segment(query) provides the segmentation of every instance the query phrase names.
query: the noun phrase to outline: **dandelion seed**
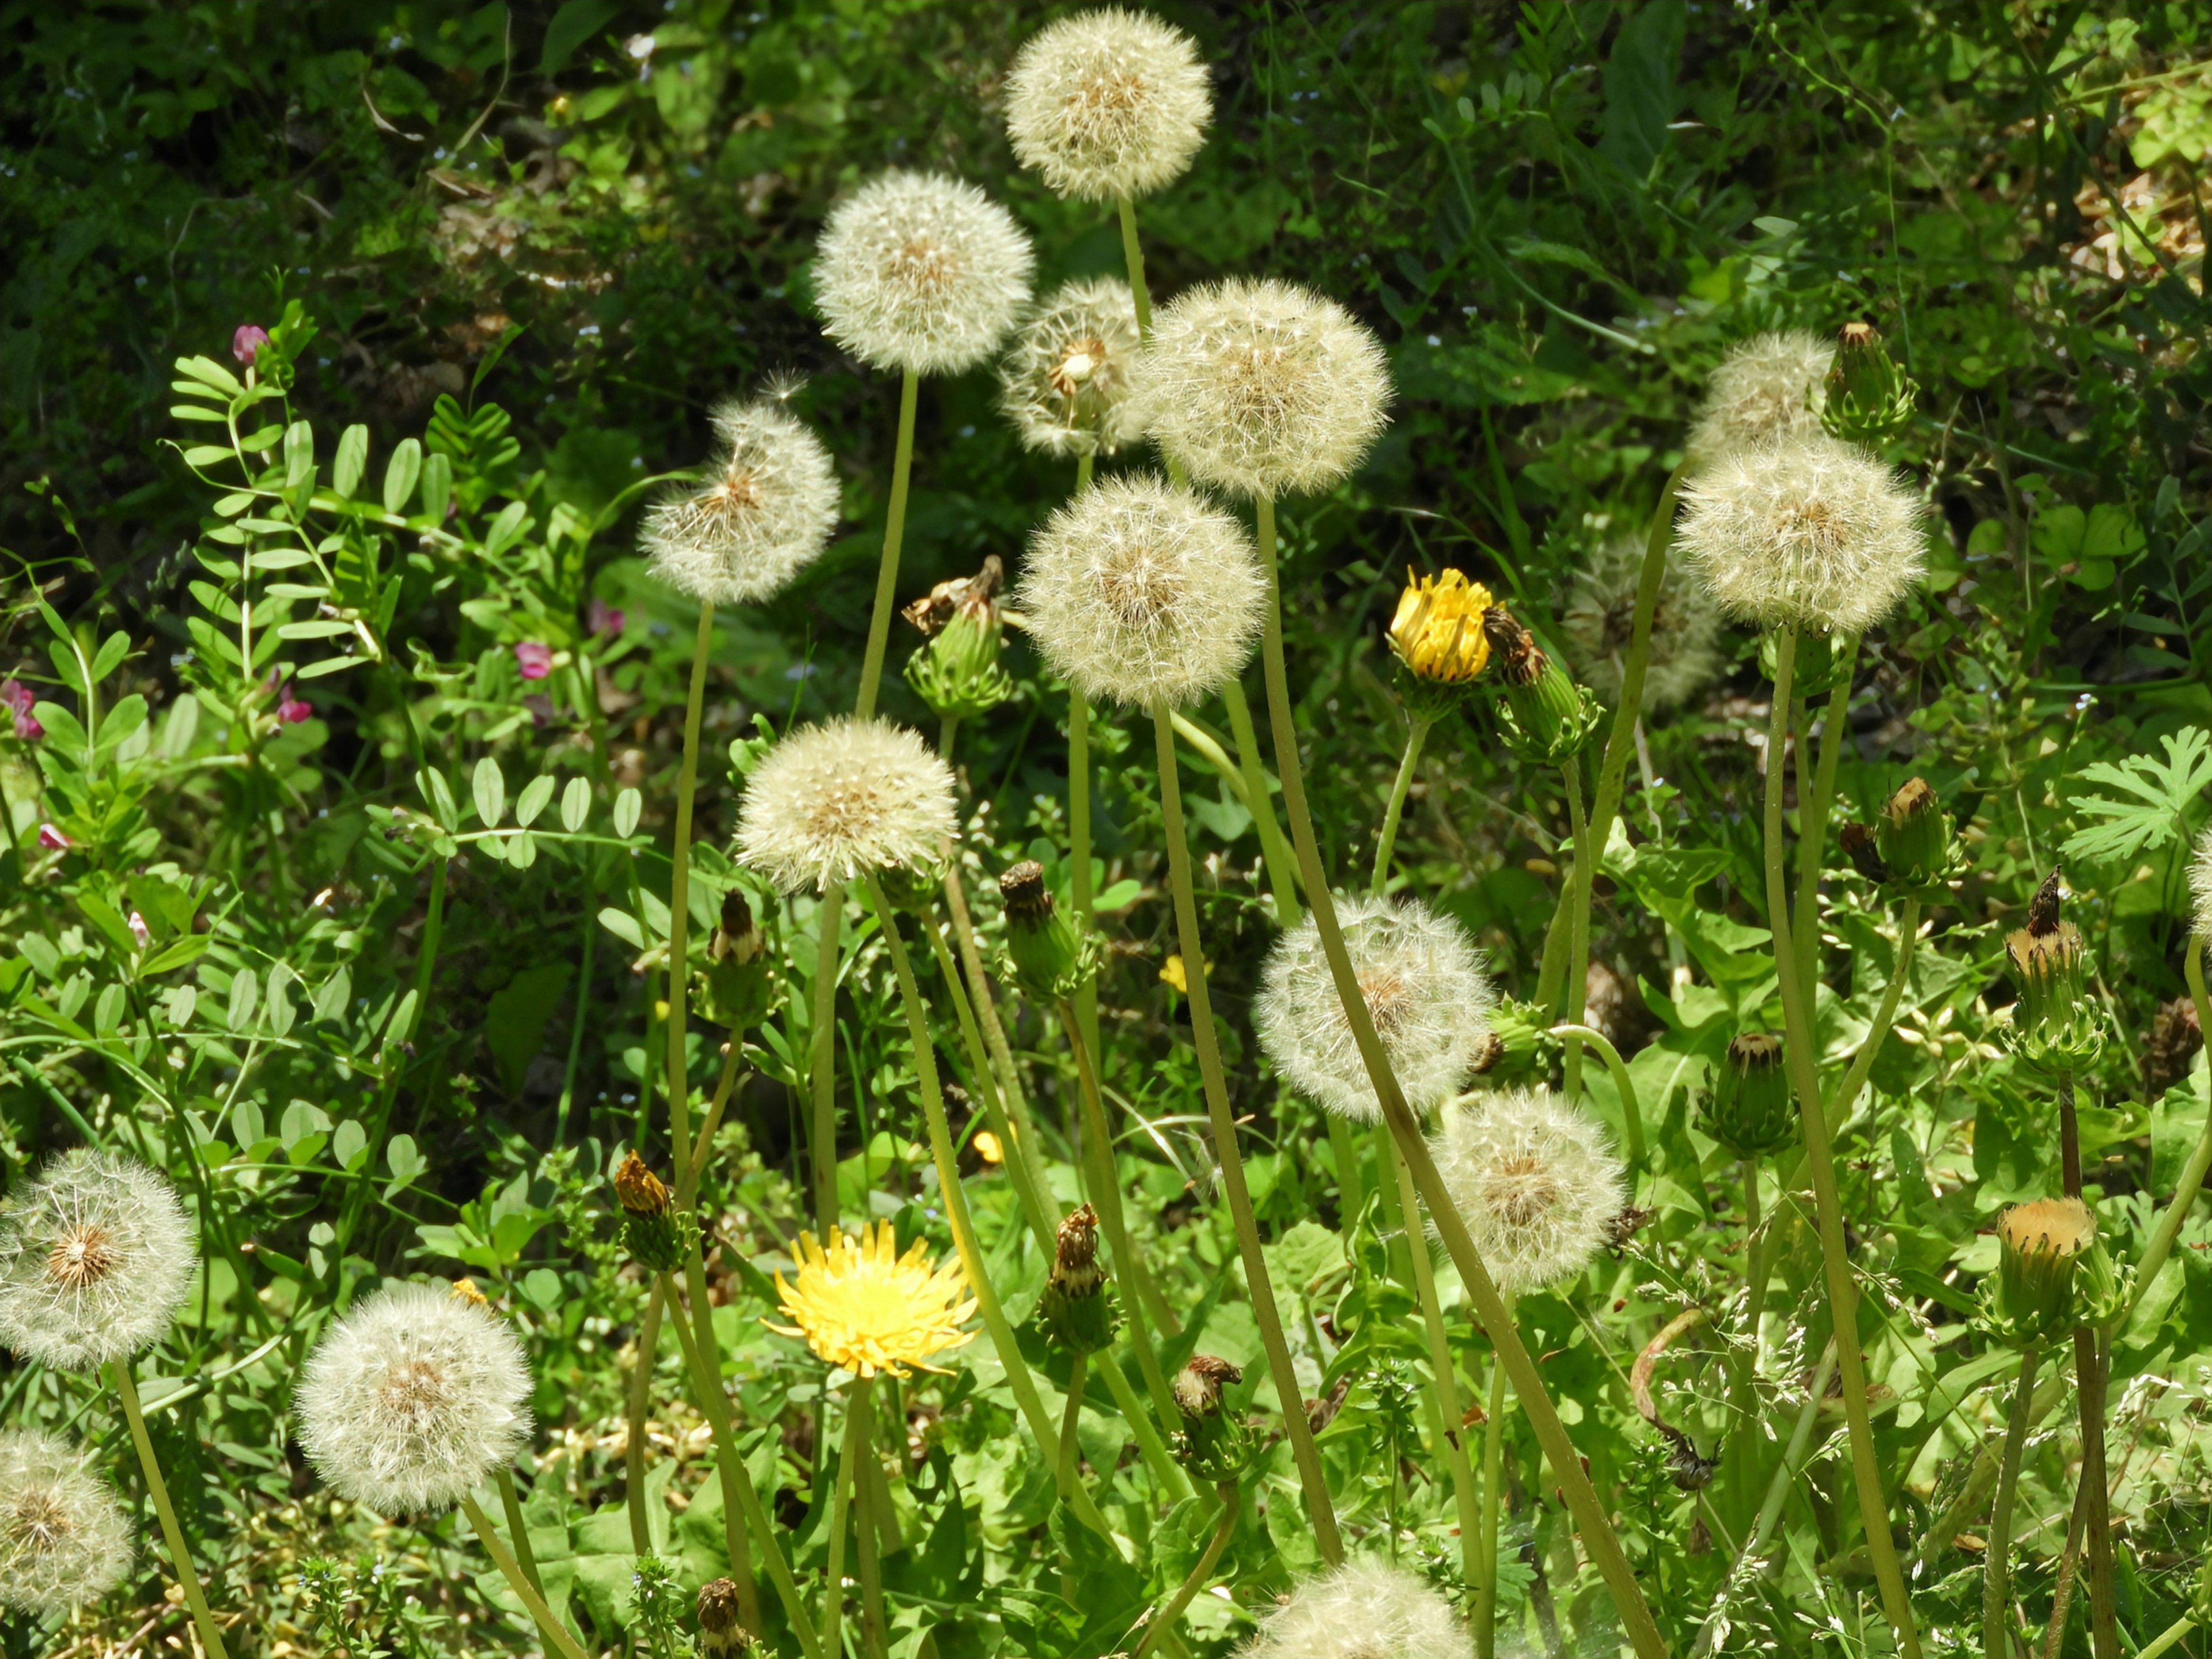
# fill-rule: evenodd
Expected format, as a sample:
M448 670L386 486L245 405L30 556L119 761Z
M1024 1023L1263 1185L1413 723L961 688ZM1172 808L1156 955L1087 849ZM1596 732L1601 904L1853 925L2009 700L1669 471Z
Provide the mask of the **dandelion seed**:
M1513 1296L1549 1288L1578 1276L1607 1239L1608 1227L1626 1203L1622 1164L1613 1153L1601 1125L1548 1090L1510 1089L1446 1115L1444 1126L1430 1143L1444 1186L1484 1263L1500 1289Z
M799 1263L793 1283L776 1277L782 1310L795 1323L788 1327L763 1322L781 1334L802 1339L820 1359L866 1378L884 1372L903 1377L913 1369L937 1370L927 1363L939 1353L970 1342L973 1334L958 1328L976 1310L961 1270L955 1262L933 1268L926 1241L918 1238L900 1255L892 1224L884 1219L865 1230L857 1240L832 1226L826 1249L810 1233L801 1232L793 1249Z
M1189 36L1152 15L1109 8L1072 15L1047 27L1025 43L1008 75L1006 88L1008 134L1017 157L1062 197L1094 201L1148 196L1183 174L1200 146L1212 116L1212 82Z
M1802 330L1765 333L1733 345L1707 381L1705 398L1685 447L1694 465L1707 465L1737 450L1811 437L1820 434L1826 383L1835 354L1834 342Z
M922 874L936 867L941 842L956 830L953 778L950 769L914 732L885 720L843 718L810 726L786 737L754 770L740 805L736 841L738 858L788 892L824 889L868 872L897 870Z
M34 1429L0 1429L0 1605L47 1618L97 1599L120 1581L131 1565L133 1552L129 1523L110 1486L88 1468L84 1455L57 1436Z
M1639 538L1622 538L1607 544L1577 576L1560 619L1564 641L1578 678L1611 704L1620 697L1624 664L1632 646L1634 613L1645 550ZM1672 561L1666 568L1653 613L1641 708L1646 714L1682 703L1713 681L1721 672L1720 616L1704 595Z
M1406 1099L1417 1110L1426 1110L1450 1096L1472 1075L1487 1036L1486 1017L1497 1000L1478 951L1456 922L1435 914L1416 899L1352 896L1338 899L1338 921L1366 1007ZM1287 1082L1333 1113L1363 1123L1379 1121L1382 1108L1356 1044L1313 918L1309 915L1277 940L1267 959L1252 1013L1262 1046Z
M757 603L772 597L823 552L839 520L840 489L830 456L812 430L775 399L760 399L749 404L728 403L715 410L712 426L727 452L704 489L658 503L646 515L640 535L655 576L701 602L720 605ZM619 635L623 613L602 608L593 625Z
M1000 405L1026 448L1055 455L1110 454L1143 436L1142 410L1128 393L1139 337L1130 288L1119 279L1101 277L1073 282L1054 291L1022 327L1000 368Z
M53 1369L82 1372L131 1356L162 1337L189 1291L198 1263L195 1228L165 1177L134 1158L79 1148L59 1155L0 1206L0 1346Z
M1445 1598L1428 1582L1406 1568L1370 1558L1356 1558L1302 1583L1281 1608L1267 1616L1255 1634L1239 1650L1238 1659L1468 1659L1468 1636Z

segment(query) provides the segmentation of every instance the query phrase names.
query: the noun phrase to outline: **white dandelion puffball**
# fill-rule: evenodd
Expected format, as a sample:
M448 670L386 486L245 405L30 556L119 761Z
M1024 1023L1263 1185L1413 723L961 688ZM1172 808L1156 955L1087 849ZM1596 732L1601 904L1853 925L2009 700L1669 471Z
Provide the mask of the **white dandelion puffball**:
M1265 1616L1256 1633L1239 1650L1237 1659L1469 1659L1471 1647L1467 1632L1440 1592L1413 1571L1386 1561L1363 1557L1352 1559L1298 1585L1285 1605Z
M1731 617L1762 625L1857 634L1888 616L1923 574L1925 541L1922 506L1887 467L1856 447L1825 436L1730 453L1685 484L1679 543L1711 599Z
M1143 437L1141 409L1130 396L1132 369L1140 343L1131 289L1121 279L1102 276L1068 283L1046 299L1022 327L1000 367L1000 408L1012 422L1024 448L1060 456L1110 453Z
M131 1158L79 1148L59 1155L0 1206L0 1346L53 1369L81 1372L129 1357L161 1338L188 1293L198 1263L196 1229L166 1178Z
M866 873L896 869L924 872L937 865L941 843L956 830L955 781L949 768L915 732L886 720L847 717L803 728L784 738L752 771L740 804L735 844L738 859L790 893L849 882Z
M1689 434L1685 451L1697 465L1708 465L1734 451L1765 444L1809 437L1820 433L1826 379L1834 358L1834 342L1801 330L1765 333L1733 345L1708 380L1705 398Z
M830 456L813 431L775 400L726 404L714 411L712 426L728 452L702 489L657 503L645 516L641 538L655 575L676 589L703 602L721 605L758 602L773 596L823 551L839 520L841 493Z
M1634 613L1645 551L1641 537L1630 536L1608 543L1576 577L1560 617L1564 642L1577 678L1610 703L1618 702L1626 660L1632 646ZM1668 561L1659 588L1649 641L1640 712L1647 714L1680 704L1715 680L1723 667L1720 613L1675 561Z
M813 270L815 297L831 340L871 366L925 374L956 374L982 362L997 349L1030 297L1033 256L1029 239L1009 213L974 185L939 174L892 171L878 176L832 210L819 242Z
M1340 897L1337 910L1347 952L1369 1013L1405 1098L1416 1111L1427 1109L1456 1092L1479 1057L1497 997L1477 951L1459 924L1411 898ZM1278 939L1267 959L1252 1013L1261 1044L1286 1082L1334 1114L1365 1123L1380 1120L1380 1103L1358 1048L1310 914Z
M119 1582L133 1561L132 1539L126 1516L108 1484L88 1468L84 1455L57 1436L36 1430L0 1429L0 1605L44 1617L58 1614L78 1604L94 1601Z
M1328 487L1345 477L1366 453L1384 426L1391 391L1385 356L1371 331L1332 301L1281 281L1233 278L1187 292L1158 313L1151 345L1139 360L1138 386L1146 424L1159 447L1198 480L1248 496L1296 495Z
M402 1282L389 1284L356 1306L323 1337L308 1360L295 1397L300 1443L325 1484L340 1496L386 1515L442 1511L456 1505L526 1446L531 1432L531 1380L521 1345L511 1328L493 1310L444 1285Z
M1152 15L1109 7L1064 18L1033 36L1021 49L1006 78L1007 131L1016 157L1062 197L1099 202L1150 195L1183 174L1201 145L1212 113L1211 79L1189 35Z
M1199 701L1241 672L1261 628L1267 590L1249 538L1234 517L1187 489L1148 476L1126 476L1099 482L1057 512L1031 538L1017 597L1032 638L1052 670L1088 698L1146 708L1159 702L1180 707Z
M2197 842L2189 875L2194 906L2193 928L2201 939L2212 942L2212 827L2208 827Z
M1627 1201L1622 1168L1599 1123L1548 1090L1511 1089L1451 1112L1430 1145L1444 1186L1486 1267L1502 1291L1518 1295L1552 1287L1579 1275L1607 1240L1608 1226Z

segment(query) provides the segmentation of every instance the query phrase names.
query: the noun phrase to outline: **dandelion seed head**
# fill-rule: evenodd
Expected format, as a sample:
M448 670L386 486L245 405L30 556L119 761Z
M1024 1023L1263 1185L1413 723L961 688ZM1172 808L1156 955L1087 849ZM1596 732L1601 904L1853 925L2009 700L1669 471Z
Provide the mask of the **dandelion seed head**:
M1548 1090L1507 1089L1450 1113L1430 1145L1445 1188L1487 1269L1501 1290L1515 1295L1550 1288L1579 1275L1607 1240L1608 1226L1626 1202L1622 1168L1599 1123Z
M832 210L818 245L813 273L816 301L836 343L873 367L927 374L954 374L979 365L997 349L1029 298L1034 259L1028 237L1007 211L972 185L939 174L892 170L876 177Z
M189 1291L198 1262L195 1227L165 1177L135 1158L79 1148L59 1155L0 1205L0 1346L53 1369L81 1372L130 1356L161 1338Z
M1695 466L1707 465L1735 450L1814 436L1820 433L1826 381L1835 352L1835 342L1803 330L1764 333L1733 345L1708 380L1705 399L1690 432L1686 451Z
M1128 395L1139 337L1130 288L1117 278L1078 279L1054 291L1023 325L1000 367L1000 408L1012 421L1024 447L1055 455L1111 454L1144 435L1140 406Z
M1181 176L1190 167L1212 117L1212 81L1189 36L1148 14L1107 8L1067 16L1041 31L1023 46L1008 75L1006 89L1008 132L1016 157L1062 197L1097 202L1150 195Z
M1639 538L1626 537L1609 542L1576 577L1560 619L1564 641L1577 678L1611 704L1619 699L1625 665L1632 645L1634 612L1645 550ZM1659 589L1650 638L1641 709L1646 714L1680 704L1711 683L1721 672L1720 615L1698 586L1670 560Z
M935 867L941 843L957 828L952 772L915 732L884 720L842 718L800 729L785 737L753 770L740 805L736 839L738 858L788 892L820 890L873 872L898 869L919 873Z
M520 1341L508 1324L484 1303L456 1294L447 1286L401 1282L388 1285L357 1304L325 1335L311 1355L295 1394L298 1438L325 1483L340 1496L387 1515L441 1511L453 1507L522 1449L531 1434L530 1376Z
M1385 424L1391 391L1384 353L1370 331L1332 301L1281 281L1233 278L1188 291L1158 313L1151 345L1139 359L1136 386L1146 424L1161 448L1200 481L1247 496L1296 495L1328 488L1346 476L1370 448Z
M1360 1556L1300 1583L1286 1604L1265 1617L1255 1634L1239 1650L1237 1659L1467 1659L1471 1649L1467 1632L1443 1596L1426 1581L1408 1569L1376 1559Z
M1496 994L1479 953L1459 924L1410 897L1340 897L1337 910L1347 951L1369 1012L1405 1097L1416 1110L1426 1110L1453 1094L1470 1075L1482 1050ZM1290 1085L1335 1114L1365 1123L1380 1120L1381 1105L1355 1042L1313 919L1310 915L1275 941L1252 1011L1261 1045Z
M1192 492L1147 475L1102 480L1056 513L1031 538L1018 598L1032 637L1051 668L1088 697L1145 708L1158 699L1180 707L1202 699L1243 669L1261 626L1267 590L1252 544L1236 519Z
M703 602L720 605L757 603L773 596L823 551L839 519L840 491L831 458L814 432L772 396L748 403L727 402L714 411L712 425L726 452L702 488L656 503L645 516L641 538L654 574L674 588Z
M89 1469L83 1455L58 1437L36 1429L0 1429L0 1605L43 1617L58 1614L76 1605L96 1600L119 1582L132 1563L133 1551L129 1523L108 1483Z
M1728 615L1758 625L1858 634L1887 617L1924 574L1924 536L1923 507L1890 469L1855 447L1823 436L1731 452L1695 476L1682 489L1686 509L1678 536L1692 570L1710 599Z

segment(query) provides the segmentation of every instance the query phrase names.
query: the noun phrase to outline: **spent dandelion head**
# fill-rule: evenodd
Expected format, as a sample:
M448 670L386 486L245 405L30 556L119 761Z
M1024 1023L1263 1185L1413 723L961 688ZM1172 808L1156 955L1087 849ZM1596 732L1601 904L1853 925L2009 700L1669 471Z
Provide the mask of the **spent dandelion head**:
M1155 16L1111 7L1073 15L1052 24L1025 42L1009 72L1006 89L1007 129L1016 157L1062 197L1097 202L1150 195L1183 174L1200 146L1212 116L1212 81L1190 36Z
M921 875L937 867L941 844L956 829L954 781L949 768L913 731L885 720L842 718L801 729L784 738L752 771L740 805L736 839L738 858L788 892L825 889L868 873L896 871Z
M937 1370L929 1360L973 1339L961 1326L976 1310L957 1263L933 1267L926 1241L917 1238L902 1255L892 1224L886 1219L865 1229L857 1239L832 1226L826 1247L803 1231L793 1248L798 1267L791 1282L776 1274L781 1306L793 1325L769 1324L769 1328L803 1340L820 1359L865 1378L882 1373L904 1377L914 1369Z
M773 596L821 553L839 519L840 489L830 458L817 435L776 399L725 404L713 416L714 428L726 452L701 489L660 501L647 513L640 536L654 574L674 588L703 602L721 605L759 602Z
M1483 1261L1500 1289L1515 1295L1547 1289L1579 1275L1607 1239L1609 1227L1626 1201L1622 1168L1599 1124L1548 1090L1507 1089L1449 1113L1431 1145L1443 1184Z
M1129 285L1115 277L1093 277L1070 282L1046 298L1022 326L1000 366L1000 404L1025 448L1060 456L1111 454L1144 435L1141 407L1131 396L1131 376L1140 340Z
M128 1157L79 1148L59 1155L0 1205L0 1346L56 1370L82 1371L129 1357L162 1337L189 1291L198 1263L195 1228L167 1181L153 1169Z
M131 1526L111 1487L88 1467L84 1455L55 1435L34 1429L0 1429L0 1605L47 1618L98 1598L119 1582L132 1563Z
M1478 952L1459 925L1412 898L1347 896L1336 902L1344 942L1371 1020L1408 1104L1420 1111L1453 1095L1474 1071L1497 996ZM1379 1121L1382 1108L1356 1043L1311 915L1279 938L1267 961L1253 1015L1261 1044L1288 1084L1334 1113L1361 1122Z
M1705 398L1690 434L1686 452L1695 466L1705 466L1735 451L1813 436L1820 432L1826 381L1835 355L1834 343L1805 330L1766 332L1733 345L1708 380Z
M483 1301L440 1284L391 1283L358 1304L325 1334L308 1359L294 1397L300 1443L325 1482L337 1495L387 1515L450 1509L515 1456L529 1439L531 1378L521 1346L511 1327Z
M1159 700L1178 707L1199 701L1239 672L1249 658L1262 623L1267 587L1249 539L1235 518L1188 490L1148 476L1103 480L1057 512L1032 538L1018 596L1030 633L1050 667L1087 697L1146 708Z
M1678 539L1708 597L1731 617L1767 627L1855 635L1887 617L1924 573L1924 535L1922 507L1889 468L1850 446L1818 434L1811 438L1729 453L1684 486L1685 513Z
M1609 542L1577 576L1560 617L1564 643L1577 677L1609 704L1618 701L1626 662L1632 646L1634 614L1645 550L1639 538L1628 537ZM1672 561L1662 577L1653 614L1641 703L1644 714L1680 704L1711 684L1721 672L1720 617L1715 607Z
M1158 313L1152 343L1139 360L1136 383L1146 423L1157 443L1194 478L1242 495L1274 497L1323 489L1344 477L1365 453L1385 425L1391 390L1384 353L1371 332L1336 302L1280 281L1233 278L1185 292Z
M816 300L831 340L871 366L922 374L957 374L979 365L996 351L1029 298L1034 260L1029 239L1006 210L967 183L939 174L893 170L872 179L832 210L818 245L813 275Z
M1378 1559L1358 1556L1299 1584L1285 1603L1265 1617L1255 1634L1239 1650L1237 1659L1468 1659L1468 1635L1444 1596L1429 1582L1408 1568Z

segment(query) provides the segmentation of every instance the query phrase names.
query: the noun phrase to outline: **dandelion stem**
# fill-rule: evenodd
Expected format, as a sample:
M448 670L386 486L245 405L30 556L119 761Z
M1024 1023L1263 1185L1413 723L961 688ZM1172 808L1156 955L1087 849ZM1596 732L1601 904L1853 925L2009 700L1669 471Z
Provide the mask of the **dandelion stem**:
M1033 1125L1010 1045L1000 1018L978 945L957 860L946 875L943 888L946 908L966 975L974 1011L993 1064L1006 1109L1018 1131L1041 1156L1042 1143Z
M1816 975L1819 944L1819 890L1836 778L1848 717L1848 707L1859 641L1854 635L1838 643L1832 654L1832 686L1825 714L1814 778L1808 793L1802 763L1808 737L1802 730L1799 738L1799 867L1794 916L1801 981L1810 987Z
M1295 860L1276 814L1248 702L1240 682L1232 678L1224 684L1221 694L1228 715L1268 876L1278 927L1287 930L1302 920L1302 909L1297 886Z
M1378 838L1370 892L1379 898L1387 891L1391 860L1405 803L1425 740L1434 722L1426 719L1411 718L1401 763L1394 781Z
M1920 1659L1918 1635L1896 1557L1867 1407L1865 1369L1856 1325L1856 1292L1843 1234L1840 1201L1826 1118L1814 1066L1814 1034L1791 936L1785 882L1783 829L1784 746L1798 635L1793 625L1780 631L1776 654L1764 802L1764 856L1770 925L1785 1024L1785 1054L1798 1097L1806 1147L1815 1192L1817 1218L1852 1453L1856 1494L1882 1601L1905 1659Z
M2209 1097L2204 1125L2178 1181L2174 1193L2139 1263L2125 1317L2131 1314L2162 1270L2212 1165L2212 1097ZM2202 1030L2212 1032L2212 1000L2208 998L2203 957L2207 942L2203 935L2192 935L2183 950L2185 977Z
M817 1228L824 1238L837 1219L835 1052L836 991L842 969L840 936L844 903L843 884L832 881L822 890L817 910L817 938L812 990L811 1080L812 1110L810 1150Z
M1461 1542L1462 1573L1474 1582L1480 1528L1477 1488L1462 1434L1462 1414L1427 1238L1418 1231L1419 1201L1409 1169L1393 1147L1392 1160L1402 1208L1409 1221L1407 1235L1415 1284L1421 1306L1431 1370L1431 1399L1437 1415L1440 1451L1445 1458L1450 1475Z
M1740 1517L1756 1476L1756 1380L1759 1366L1767 1267L1764 1253L1759 1162L1755 1155L1740 1160L1744 1211L1745 1288L1745 1339L1748 1350L1737 1354L1732 1367L1730 1411L1734 1420L1728 1443L1729 1487L1732 1514Z
M1190 1022L1216 1153L1238 1242L1250 1297L1316 1541L1323 1560L1333 1567L1344 1559L1335 1515L1279 1316L1250 1200L1214 1028L1193 884L1172 727L1167 704L1162 700L1152 706L1161 800L1179 941L1185 969Z
M1561 768L1575 854L1571 874L1569 951L1565 996L1566 1028L1577 1033L1588 1029L1583 1024L1587 995L1590 898L1598 854L1583 804L1580 754L1569 757ZM1570 1101L1581 1096L1582 1038L1570 1034L1564 1042L1563 1087Z
M1614 1084L1620 1100L1625 1150L1631 1171L1640 1172L1646 1158L1645 1129L1638 1097L1632 1079L1616 1046L1604 1034L1590 1025L1562 1024L1551 1029L1553 1036L1588 1043L1595 1051Z
M2037 1347L2030 1344L2021 1352L1985 1551L1984 1598L1984 1641L1985 1659L2011 1659L2009 1571L2012 1515L2019 1472L2028 1428L2033 1379L2039 1357Z
M908 492L918 403L918 375L910 368L902 373L898 422L885 530L855 712L864 720L874 714L887 646L890 618L894 610Z
M1917 898L1908 898L1900 915L1899 943L1890 976L1870 1025L1826 1113L1832 1121L1845 1121L1893 1024L1896 1010L1907 983L1919 930L1922 902Z
M1473 1616L1477 1659L1493 1659L1498 1593L1497 1565L1502 1492L1502 1425L1507 1383L1504 1364L1494 1351L1491 1376L1487 1415L1484 1428L1481 1498L1482 1506L1479 1527L1479 1573L1474 1580L1476 1595ZM1511 1299L1500 1297L1510 1319Z
M228 1659L221 1630L210 1608L147 1429L129 1361L114 1359L106 1366L120 1400L128 1431L137 1452L179 1583L209 1659Z
M714 609L710 602L701 603L688 688L672 842L667 976L667 1079L671 1152L678 1160L678 1180L682 1182L691 1142L686 1041L689 988L688 945L690 859L697 783L698 755L705 684Z
M1394 1137L1413 1176L1414 1183L1472 1300L1476 1318L1492 1336L1540 1446L1552 1465L1590 1559L1606 1583L1639 1659L1664 1659L1665 1646L1629 1562L1502 1297L1450 1200L1380 1041L1350 960L1309 813L1297 751L1283 643L1273 503L1263 495L1257 502L1258 545L1269 588L1262 641L1269 710L1286 811L1303 882L1344 1012Z
M1088 1357L1079 1352L1072 1358L1069 1383L1065 1397L1057 1451L1061 1483L1072 1486L1079 1476L1080 1455L1078 1430ZM1112 1363L1109 1354L1106 1364Z
M1363 1182L1358 1165L1358 1152L1346 1121L1333 1112L1325 1115L1340 1188L1339 1208L1339 1227L1347 1232L1365 1205Z
M521 1571L533 1589L542 1596L544 1589L530 1540L511 1470L503 1467L496 1471L495 1479L501 1500L503 1511Z
M1090 784L1089 706L1082 693L1070 687L1067 735L1071 899L1079 929L1095 923L1091 846L1092 833ZM1073 1000L1080 1030L1091 1054L1101 1053L1097 981L1095 976L1079 986Z
M874 1468L873 1416L874 1401L871 1378L857 1377L849 1393L846 1455L853 1471L852 1502L861 1593L861 1647L870 1659L884 1659L888 1651L888 1625L883 1594L878 1517L874 1515L879 1471Z
M551 1647L565 1659L588 1659L576 1638L559 1622L538 1590L523 1572L516 1559L499 1536L494 1523L471 1494L461 1499L463 1509L485 1548Z
M1152 315L1133 201L1126 195L1117 198L1117 209L1124 252L1127 276L1132 291L1134 312L1142 343L1149 344L1152 326Z
M845 1559L854 1485L864 1379L856 1378L847 1391L844 1435L832 1490L827 1537L827 1555L821 1628L826 1651L834 1656L843 1652L842 1632Z
M723 1063L714 1094L702 1120L687 1159L678 1167L675 1206L679 1210L692 1207L698 1186L735 1082L742 1057L743 1032L733 1027L723 1048Z
M1168 1603L1150 1620L1133 1659L1146 1659L1154 1647L1168 1637L1175 1624L1204 1585L1234 1533L1239 1518L1240 1492L1236 1481L1222 1482L1218 1490L1223 1510L1218 1525L1200 1558Z
M2197 1615L2192 1612L2183 1613L2179 1619L2138 1650L2135 1659L2157 1659L2178 1644L2198 1622Z
M635 1341L635 1361L629 1392L627 1431L624 1456L627 1510L635 1555L651 1553L652 1546L645 1486L647 1416L650 1404L651 1376L657 1352L664 1305L664 1290L657 1277L650 1287Z
M2093 1648L2097 1659L2117 1659L2118 1649L2112 1596L2112 1561L2104 1436L2105 1386L2097 1334L2087 1326L2076 1326L2074 1334L2078 1417L2082 1437L2079 1486L2087 1496L2086 1553L2088 1573ZM2061 1132L2063 1185L2066 1195L2079 1199L2082 1185L2082 1170L2073 1073L2062 1070L2056 1080Z

